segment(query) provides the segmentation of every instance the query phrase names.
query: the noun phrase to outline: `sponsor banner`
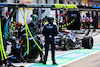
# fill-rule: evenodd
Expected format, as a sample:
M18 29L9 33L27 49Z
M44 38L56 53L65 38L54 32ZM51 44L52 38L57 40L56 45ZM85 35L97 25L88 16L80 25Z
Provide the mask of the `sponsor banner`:
M34 2L31 0L20 0L20 3L23 4L32 4ZM19 10L23 10L23 8L19 8ZM28 10L32 10L32 8L28 8Z
M88 5L88 0L82 0L82 4Z
M27 4L31 4L32 2L32 0L20 0L20 3Z

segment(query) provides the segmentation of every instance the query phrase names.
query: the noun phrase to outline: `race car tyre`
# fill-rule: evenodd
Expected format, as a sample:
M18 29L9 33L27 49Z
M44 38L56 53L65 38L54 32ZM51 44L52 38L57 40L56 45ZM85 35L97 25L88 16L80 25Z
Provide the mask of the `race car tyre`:
M83 36L82 45L85 49L92 49L93 45L93 38L90 36L85 36L84 38Z
M65 43L64 48L65 50L69 50L70 48L69 44L67 43Z
M69 50L70 48L70 47L68 42L65 38L63 42L65 44L62 46L62 50ZM62 44L62 43L61 42L61 44Z
M40 53L40 50L37 45L34 42L31 38L29 39L29 46L30 48L29 48L29 54L27 54L27 52L28 50L26 50L26 48L27 46L25 45L25 46L23 46L24 47L24 49L22 49L23 51L22 52L25 52L21 54L23 55L23 58L22 58L24 61L31 62L35 61L38 57ZM34 38L35 40L41 48L42 50L43 46L37 38ZM26 39L25 39L26 40ZM24 42L25 42L25 41ZM23 43L24 44L24 43ZM26 44L26 43L25 44Z
M37 60L37 58L39 54L39 50L38 52L37 48L32 48L34 47L30 48L29 54L26 55L24 59L28 61L29 62L30 61L34 61L36 58Z

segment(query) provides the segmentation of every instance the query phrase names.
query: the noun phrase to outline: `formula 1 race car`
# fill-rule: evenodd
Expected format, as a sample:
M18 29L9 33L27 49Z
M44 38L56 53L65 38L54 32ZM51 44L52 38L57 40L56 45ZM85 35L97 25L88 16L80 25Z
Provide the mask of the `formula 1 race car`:
M59 46L62 50L66 50L79 48L85 47L83 48L87 49L91 49L93 46L93 38L90 36L84 36L83 39L81 39L75 36L75 34L68 30L61 30L63 31L59 32L58 36L55 37L55 44Z

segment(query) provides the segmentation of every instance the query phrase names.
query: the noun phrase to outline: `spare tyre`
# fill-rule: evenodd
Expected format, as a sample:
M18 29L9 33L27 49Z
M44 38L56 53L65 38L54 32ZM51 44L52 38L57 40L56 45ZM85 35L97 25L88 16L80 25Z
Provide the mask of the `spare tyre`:
M25 54L23 55L25 60L29 61L28 62L32 61L36 61L34 60L37 59L39 54L40 54L40 50L30 36L29 41L29 48L30 46L29 50L29 54L27 54L27 51L23 53ZM34 37L35 41L36 41L42 50L43 46L38 39ZM27 46L27 45L26 44L26 46Z
M83 36L82 45L83 47L87 49L92 49L93 45L93 38L90 36L85 36L84 38Z
M39 54L39 50L38 52L37 48L32 47L28 50L30 50L28 55L27 53L24 58L25 60L30 61L35 61L33 60L37 59L37 58Z

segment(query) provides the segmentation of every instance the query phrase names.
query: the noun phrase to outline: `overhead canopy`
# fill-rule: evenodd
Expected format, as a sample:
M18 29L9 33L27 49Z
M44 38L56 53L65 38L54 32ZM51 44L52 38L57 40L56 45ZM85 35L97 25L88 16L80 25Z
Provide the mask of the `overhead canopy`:
M100 6L92 6L94 7L90 6L86 6L78 5L78 6L71 4L66 4L68 5L62 4L22 4L16 3L10 4L0 3L0 7L6 7L4 6L9 7L16 7L14 6L19 7L32 8L64 8L73 9L77 8L82 9L100 9Z
M19 3L15 4L3 4L5 3L2 4L1 2L0 7L8 6L6 7L15 7L15 6L19 7L32 8L66 8L66 7L70 9L71 8L77 8L77 6L75 5L66 5L65 7L65 4L17 4Z

